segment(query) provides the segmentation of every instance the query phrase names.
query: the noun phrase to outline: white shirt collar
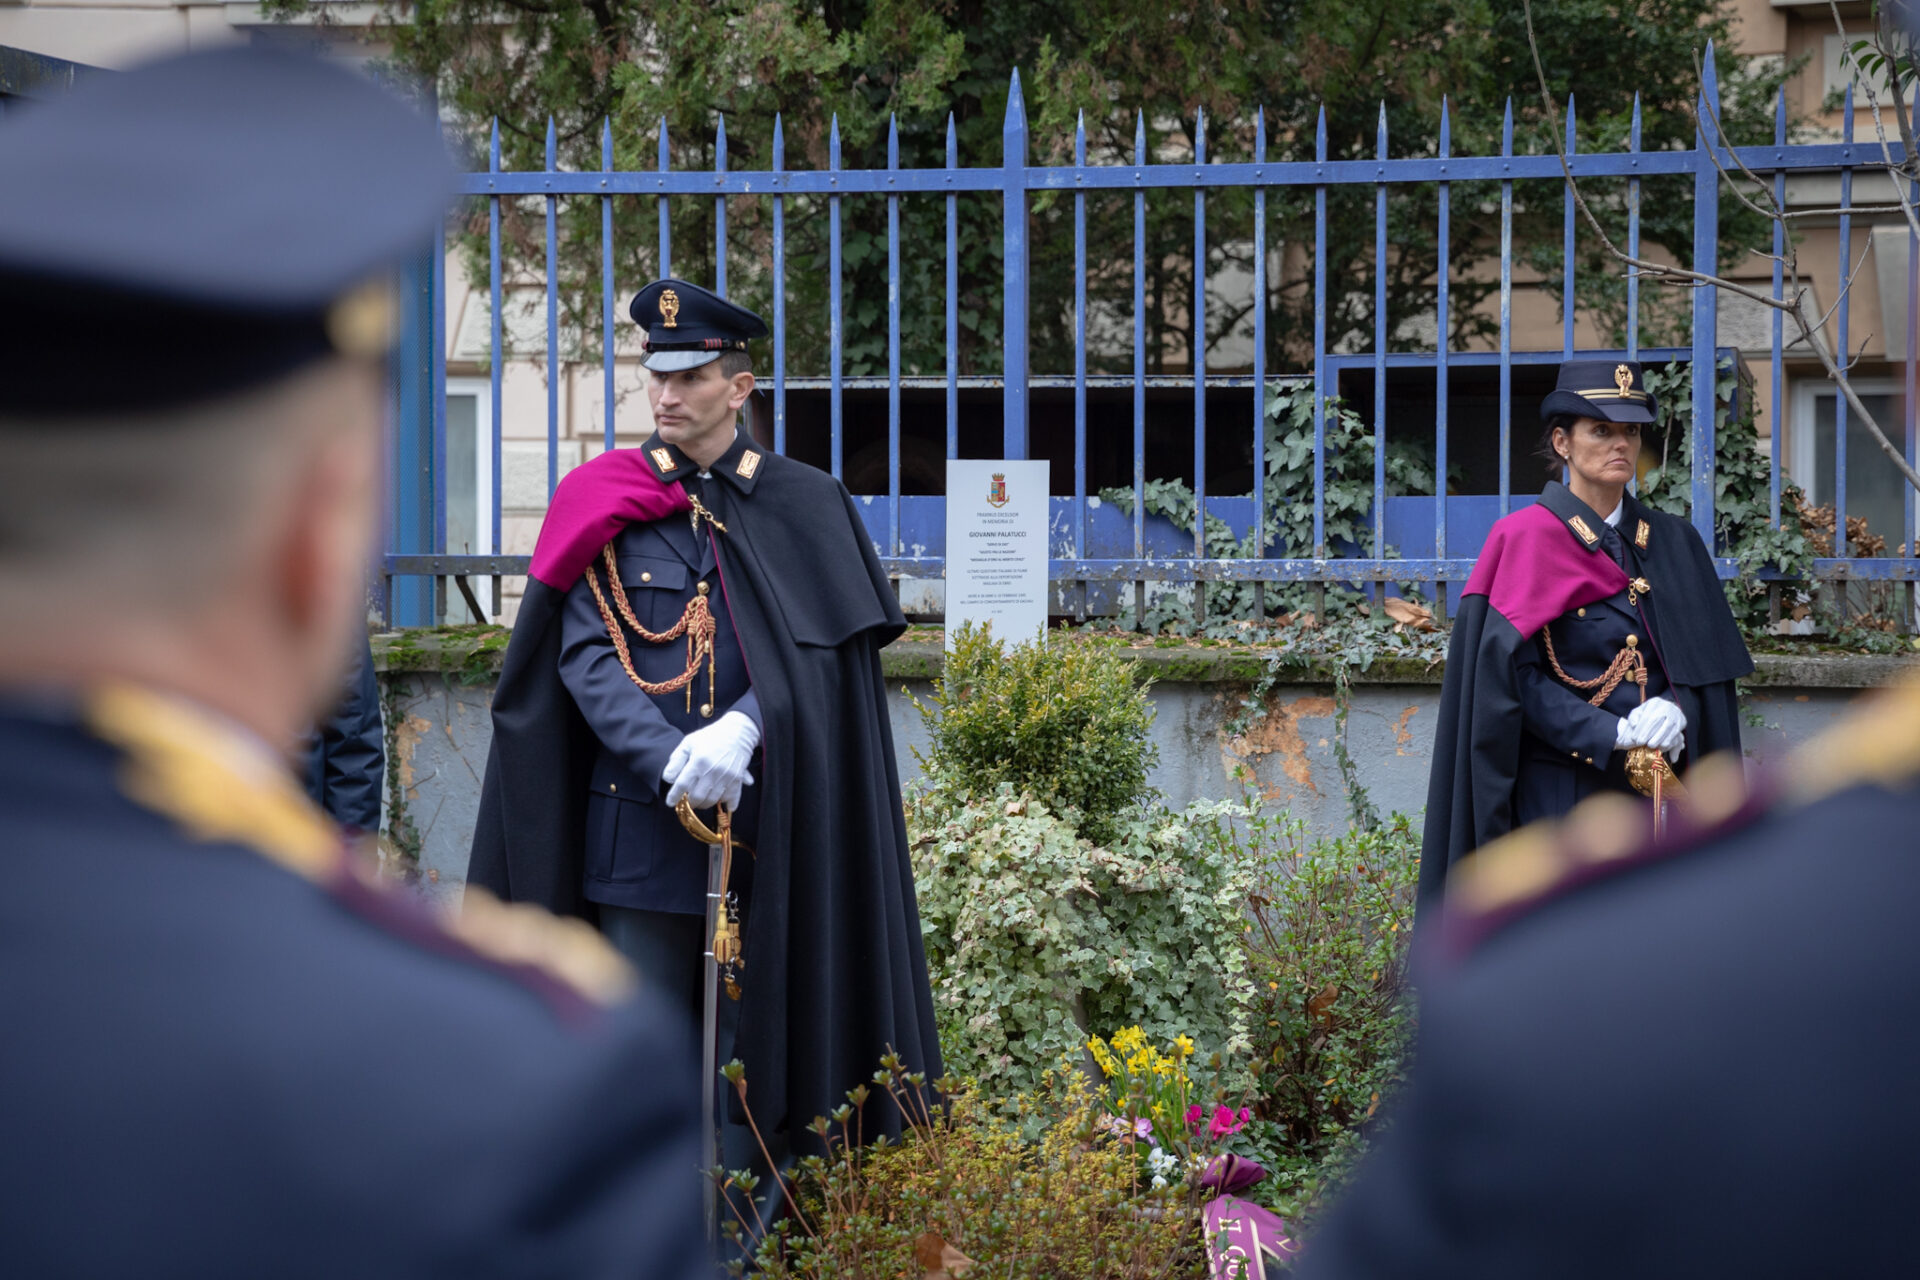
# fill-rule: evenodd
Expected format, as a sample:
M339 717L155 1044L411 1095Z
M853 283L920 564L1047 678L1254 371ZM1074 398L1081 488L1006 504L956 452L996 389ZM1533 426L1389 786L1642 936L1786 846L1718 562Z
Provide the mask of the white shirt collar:
M1605 517L1604 521L1607 525L1617 527L1622 519L1624 511L1624 498L1617 504L1612 513Z

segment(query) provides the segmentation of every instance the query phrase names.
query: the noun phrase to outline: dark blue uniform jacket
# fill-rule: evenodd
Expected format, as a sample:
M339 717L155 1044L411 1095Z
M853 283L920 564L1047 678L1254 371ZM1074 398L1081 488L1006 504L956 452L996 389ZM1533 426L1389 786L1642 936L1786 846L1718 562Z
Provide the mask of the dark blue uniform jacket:
M704 586L717 627L713 701L704 667L688 690L654 696L636 686L623 668L585 576L568 590L561 618L560 676L599 744L587 798L584 896L590 901L634 909L704 915L709 849L690 836L665 801L662 773L682 737L734 709L760 721L744 656L720 582L711 538L704 528L696 535L688 518L677 514L650 523L629 525L614 539L620 577L638 621L657 635L671 630ZM667 681L686 669L685 639L652 645L627 632L634 671L652 684ZM758 787L747 787L735 820L736 841L753 845L759 808ZM751 855L735 859L730 887L744 899L750 886Z
M619 1277L703 1276L695 1124L673 1101L692 1089L677 1031L648 997L605 1008L461 945L408 900L352 878L328 885L213 830L326 829L283 776L284 793L307 815L165 761L146 761L90 732L74 707L28 707L0 701L0 841L7 885L0 897L0 1188L0 1274L39 1277ZM186 821L130 797L130 790L191 811Z
M310 798L341 826L360 832L378 831L381 821L385 755L379 694L368 637L364 636L347 680L343 699L332 715L318 727L305 763L305 787Z

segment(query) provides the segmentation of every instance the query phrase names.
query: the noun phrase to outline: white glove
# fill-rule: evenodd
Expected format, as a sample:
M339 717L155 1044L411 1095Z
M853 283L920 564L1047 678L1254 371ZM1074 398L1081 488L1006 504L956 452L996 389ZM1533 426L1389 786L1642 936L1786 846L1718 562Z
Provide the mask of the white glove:
M713 723L686 735L672 754L661 778L670 788L665 801L674 808L684 796L697 809L707 809L722 803L730 810L738 808L743 788L755 781L748 770L761 735L758 727L748 715L732 710Z
M1652 746L1676 760L1684 746L1684 732L1687 726L1685 715L1675 703L1665 697L1655 697L1638 706L1622 721L1616 743L1630 735L1635 739L1630 745Z

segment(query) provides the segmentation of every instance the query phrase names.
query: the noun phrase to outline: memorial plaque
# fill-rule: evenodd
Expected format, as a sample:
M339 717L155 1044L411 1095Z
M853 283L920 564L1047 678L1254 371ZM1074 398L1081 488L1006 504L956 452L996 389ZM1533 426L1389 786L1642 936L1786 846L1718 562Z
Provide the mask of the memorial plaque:
M946 634L949 649L955 632L966 623L991 626L993 635L1011 645L1044 635L1048 614L1048 571L1049 463L1043 460L1002 461L969 459L948 461L946 508Z

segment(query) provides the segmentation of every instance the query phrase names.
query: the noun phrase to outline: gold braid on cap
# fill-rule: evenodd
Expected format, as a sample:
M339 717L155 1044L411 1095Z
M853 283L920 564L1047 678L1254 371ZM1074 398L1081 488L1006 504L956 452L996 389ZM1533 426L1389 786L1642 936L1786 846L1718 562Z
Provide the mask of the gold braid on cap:
M619 618L615 616L591 563L584 574L623 669L635 685L649 694L659 695L686 689L690 710L691 686L704 660L710 685L706 707L713 707L716 691L716 628L704 582L674 627L663 633L652 632L641 624L633 612L619 574L614 546L610 541L603 549L602 558ZM664 682L649 682L640 677L634 667L622 622L647 643L664 644L685 636L687 641L687 664L682 673Z

